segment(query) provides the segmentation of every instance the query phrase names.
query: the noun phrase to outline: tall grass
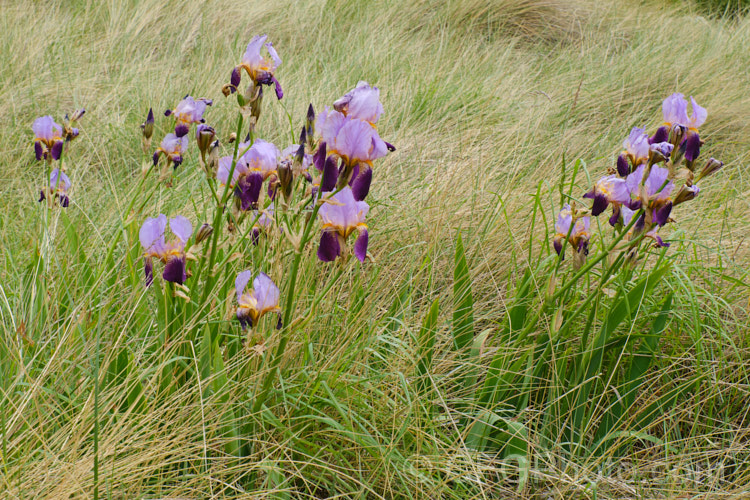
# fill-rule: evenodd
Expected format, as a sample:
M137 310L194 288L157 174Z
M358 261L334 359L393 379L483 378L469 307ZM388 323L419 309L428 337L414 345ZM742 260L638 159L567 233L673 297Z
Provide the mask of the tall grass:
M705 19L684 6L663 3L558 1L384 2L160 2L3 3L0 88L2 182L0 296L0 410L3 416L1 489L8 497L88 498L95 489L94 460L102 497L219 497L235 495L306 498L340 495L374 498L615 497L745 494L749 482L747 397L750 195L749 145L750 24L745 17ZM228 341L220 354L201 340L226 309L221 293L210 301L214 315L207 324L198 311L181 323L193 338L177 330L162 356L154 356L170 323L155 314L160 304L141 282L137 229L144 218L160 212L189 214L200 223L213 215L200 201L209 198L194 157L181 167L172 187L139 183L143 161L138 127L148 108L169 109L186 93L218 99L212 117L224 140L235 124L219 91L252 34L268 32L284 61L278 75L287 94L281 104L265 105L258 133L268 141L290 142L287 112L301 118L310 101L320 108L363 79L380 86L386 111L378 131L399 148L375 170L369 222L374 264L343 267L340 281L307 260L300 269L299 294L312 305L291 337L267 406L252 412L247 402L267 378L267 367L242 351L239 327L225 320L219 329ZM633 125L658 125L661 99L675 90L694 95L709 111L706 152L727 164L672 226L669 268L625 330L642 335L654 328L668 293L672 297L657 351L635 394L603 393L582 402L592 422L577 439L595 444L596 429L619 403L629 409L603 447L572 451L563 432L577 413L560 411L589 381L570 383L563 368L579 360L583 324L560 339L542 373L525 357L555 331L554 315L542 315L523 345L506 342L502 334L520 298L543 301L548 285L549 230L559 202L562 165L567 164L564 185L578 199L596 175L612 164L622 139ZM60 115L82 105L88 112L68 162L74 186L69 209L52 213L53 265L46 271L39 252L44 226L36 196L44 174L33 160L29 125L37 115ZM494 359L506 360L494 375L510 383L506 394L525 411L484 421L476 400ZM175 389L161 383L166 366L195 372L194 382ZM632 370L630 362L612 362L611 380L619 380ZM279 275L287 271L282 254L269 264ZM614 301L632 285L604 290ZM585 159L575 179L569 178L576 158ZM482 422L491 438L477 445ZM671 405L656 404L678 387ZM525 456L531 468L509 459ZM597 332L605 318L592 319Z

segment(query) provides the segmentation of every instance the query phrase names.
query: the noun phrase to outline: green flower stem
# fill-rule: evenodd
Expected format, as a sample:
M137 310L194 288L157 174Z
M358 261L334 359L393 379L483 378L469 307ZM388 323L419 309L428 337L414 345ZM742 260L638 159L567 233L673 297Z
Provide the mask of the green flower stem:
M269 365L269 370L263 383L260 395L256 399L253 408L253 412L258 412L261 408L267 398L271 385L274 381L277 369L282 357L289 339L292 313L295 302L296 285L298 272L303 250L310 239L310 232L316 221L317 214L322 203L322 192L320 200L316 200L314 196L312 198L314 205L311 216L307 221L299 245L295 250L295 254L290 275L289 287L287 294L283 317L283 324L278 345L276 351L270 361ZM334 196L340 189L333 193ZM323 179L320 184L323 185Z
M219 237L221 233L221 222L230 189L229 189L238 160L239 140L242 130L244 116L239 113L233 158L232 163L222 195L220 199L221 203L217 205L214 218L213 230L213 236L207 269L208 272L202 296L201 303L205 303L208 297L209 292L212 288L214 284L213 275L213 267L215 262L216 252Z

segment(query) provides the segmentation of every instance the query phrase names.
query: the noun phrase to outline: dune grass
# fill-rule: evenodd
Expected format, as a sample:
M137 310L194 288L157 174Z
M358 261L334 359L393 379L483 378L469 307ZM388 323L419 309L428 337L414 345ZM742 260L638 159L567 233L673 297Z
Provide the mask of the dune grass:
M0 271L2 460L0 492L18 498L89 498L96 486L103 498L211 497L328 498L640 498L704 495L740 499L750 484L748 400L750 225L750 96L750 20L706 18L690 6L658 2L544 0L251 2L80 2L4 3L0 15L3 72L0 76L2 190ZM140 184L143 162L139 127L148 109L170 109L187 93L217 100L208 116L224 141L234 126L234 104L219 93L249 38L267 32L284 61L278 73L286 94L281 102L265 99L258 136L285 145L292 140L287 111L299 127L309 102L321 109L363 79L379 86L386 113L378 125L379 134L399 149L378 164L369 201L371 263L322 267L311 248L300 272L301 314L266 406L254 413L251 406L269 367L242 349L240 328L231 322L227 299L235 274L228 272L207 302L184 310L179 323L158 317L159 298L143 285L137 229L146 217L180 212L199 224L211 220L210 196L193 151L168 188L153 177ZM667 235L672 246L602 292L604 307L589 320L595 332L640 277L665 270L618 331L624 357L640 346L630 336L655 331L661 342L635 393L612 391L634 365L605 357L612 369L575 382L576 364L587 355L585 314L565 336L555 337L556 315L544 313L522 341L514 337L514 313L544 301L549 278L550 237L562 187L580 202L592 179L611 166L630 127L659 125L661 100L674 91L694 95L709 112L703 155L722 159L727 166L703 185L700 198L682 207ZM44 261L44 207L36 202L45 171L33 159L30 124L39 115L61 115L83 105L88 110L66 164L74 185L68 209L50 211L51 259ZM259 250L246 243L231 269L262 265L282 277L289 269L289 255L280 237ZM454 315L468 286L472 295L469 345L457 350L454 334L467 316ZM483 406L474 397L490 377L496 359L504 393ZM566 318L597 284L597 274L567 294ZM164 386L164 369L175 366L192 374L188 385ZM201 341L215 327L226 339L219 355ZM538 357L543 338L560 340L543 364ZM626 410L608 434L597 435L617 407ZM593 380L591 398L566 407ZM279 340L270 325L264 332L271 347ZM157 121L156 142L167 131L167 121ZM594 226L594 247L607 229ZM465 268L456 250L461 235Z

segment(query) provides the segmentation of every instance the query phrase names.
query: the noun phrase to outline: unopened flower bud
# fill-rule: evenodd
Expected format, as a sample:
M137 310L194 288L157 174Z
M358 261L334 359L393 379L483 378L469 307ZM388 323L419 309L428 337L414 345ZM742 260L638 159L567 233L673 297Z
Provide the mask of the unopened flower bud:
M207 239L213 234L213 228L209 223L205 223L201 225L196 234L196 244L200 243Z
M81 119L85 113L86 112L85 108L80 108L74 112L70 120L71 122L75 122Z
M203 124L199 124L196 130L196 136L198 147L202 155L205 155L212 143L215 137L215 130L211 127L207 125Z
M709 176L720 170L725 165L720 161L713 158L710 158L696 179L696 182L701 179Z
M658 163L664 161L671 156L674 146L667 142L662 142L650 145L649 156L649 163L653 165L653 164Z
M154 116L152 108L150 108L147 117L146 121L141 125L142 133L143 131L143 136L146 140L150 140L153 134L154 128Z
M307 139L312 143L313 138L315 131L314 126L315 118L315 114L314 109L311 103L308 108L307 113L305 124L305 128Z
M688 186L684 184L674 198L673 205L674 206L678 205L684 202L689 201L695 198L699 194L700 190L697 185Z
M669 134L669 138L668 142L675 146L675 147L681 144L684 137L687 131L685 127L681 125L677 124L673 124L670 130Z
M291 166L286 161L277 166L277 170L280 188L286 200L288 200L291 196L293 184L293 172Z

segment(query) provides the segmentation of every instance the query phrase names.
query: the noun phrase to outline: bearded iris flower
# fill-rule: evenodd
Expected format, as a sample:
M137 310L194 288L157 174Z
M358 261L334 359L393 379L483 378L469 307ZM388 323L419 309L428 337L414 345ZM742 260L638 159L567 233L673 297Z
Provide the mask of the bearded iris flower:
M572 209L570 205L566 203L558 214L555 226L556 233L553 238L553 246L557 254L560 255L563 249L563 244L567 240L574 249L579 258L584 258L588 253L588 248L590 237L590 217L586 216L580 217L574 221Z
M627 156L634 168L638 165L647 161L649 154L649 138L644 129L642 128L634 127L629 134L628 138L623 141L623 146L625 150L623 154Z
M348 117L362 120L367 122L374 126L384 111L383 107L379 100L379 89L376 87L371 87L366 81L359 81L357 86L342 97L333 102L334 109Z
M40 199L37 201L41 202L49 196L51 201L57 199L62 207L68 207L70 201L68 196L68 192L71 186L71 182L68 176L57 168L56 168L51 171L49 188L40 191Z
M186 136L179 137L175 134L169 133L163 139L160 146L153 155L153 163L155 167L158 164L160 156L163 154L167 159L167 167L170 163L174 163L174 168L177 168L181 163L183 159L182 155L184 154L188 146L188 137Z
M664 121L666 126L680 125L696 131L706 121L707 115L706 109L698 105L692 95L690 98L692 108L692 112L688 117L687 108L687 102L682 93L675 93L664 99L662 107Z
M340 112L327 109L318 116L316 129L320 130L322 139L328 150L328 155L340 158L343 164L339 173L338 186L342 187L351 181L356 200L363 200L368 193L372 176L372 162L387 155L389 147L380 137L374 127L365 121L347 116ZM360 167L356 173L355 167Z
M279 302L279 289L268 275L262 272L253 280L252 289L247 290L247 286L253 274L251 270L246 270L238 274L235 283L235 288L238 305L236 315L243 328L254 328L265 314L274 312L279 313L279 318L277 327L281 327L281 322Z
M616 211L619 206L630 202L631 198L629 190L625 180L614 175L608 175L597 181L591 191L583 195L583 197L593 199L593 205L591 211L592 216L598 216L611 204L614 206Z
M158 217L146 219L139 232L139 237L141 244L145 251L144 256L144 267L146 286L150 286L153 281L153 258L155 257L161 260L165 265L162 277L166 281L182 284L187 279L186 266L185 246L192 233L192 226L189 220L183 216L179 216L169 219L169 225L171 232L177 237L168 243L164 240L167 224L167 217L161 213Z
M269 85L274 84L276 95L279 100L283 97L283 91L279 83L274 74L277 68L281 65L282 61L271 42L266 43L267 35L256 35L250 42L247 47L241 63L232 70L230 84L234 92L241 83L241 73L243 69L253 81L255 85ZM265 57L261 55L261 48L265 46L270 57Z
M173 115L177 118L174 135L178 137L182 137L188 134L190 125L204 122L203 115L207 107L213 104L212 100L204 98L195 99L188 95L179 103L174 110L166 110L165 116Z
M58 160L63 150L63 131L61 125L55 122L51 116L47 115L36 119L32 125L32 129L35 135L34 143L35 155L37 160L50 158L53 160Z
M246 211L256 206L264 180L276 174L277 162L279 154L278 150L274 144L257 139L247 151L237 160L231 181L229 175L233 161L231 156L221 157L217 172L217 178L222 185L228 185L234 189L234 193L241 205L241 210ZM238 145L240 152L248 148L249 141Z
M694 98L690 96L691 112L689 116L687 112L687 102L682 93L675 93L665 99L662 106L664 121L667 126L673 126L678 125L687 129L687 137L683 139L683 135L679 135L679 144L673 144L679 146L684 153L689 168L692 170L692 165L694 161L700 155L700 148L703 143L699 135L698 128L705 123L707 116L707 110L697 104Z
M332 196L328 193L324 193L321 206L318 213L322 223L322 229L320 243L317 253L318 258L324 262L329 262L334 260L343 253L348 237L356 230L358 235L354 245L354 256L363 263L367 255L367 248L369 237L367 227L364 221L370 207L366 202L355 200L352 190L348 185L339 192Z
M641 164L625 181L633 198L629 208L633 209L644 208L652 222L660 226L665 225L671 212L673 203L669 197L674 188L674 184L669 178L669 170L655 165L651 167L647 179L643 179L646 167Z

